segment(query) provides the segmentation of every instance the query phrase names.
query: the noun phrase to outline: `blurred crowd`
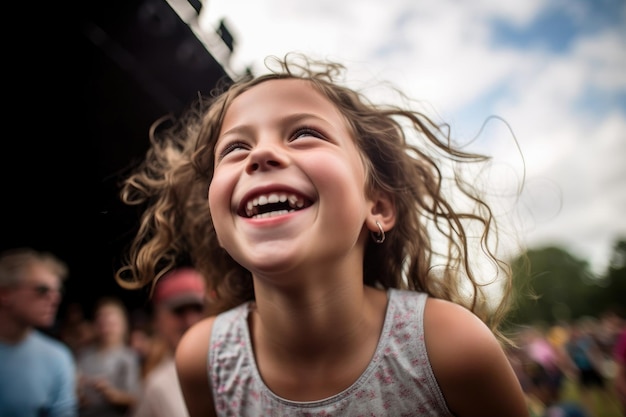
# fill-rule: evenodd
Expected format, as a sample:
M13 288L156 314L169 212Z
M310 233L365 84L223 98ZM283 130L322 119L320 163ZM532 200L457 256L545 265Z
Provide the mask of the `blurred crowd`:
M81 417L127 416L138 417L187 417L182 395L178 387L173 355L179 340L188 328L203 317L206 303L204 279L192 268L178 268L160 279L152 296L150 308L127 309L119 298L103 297L96 304L91 319L88 319L82 306L76 303L69 305L60 320L56 337L70 348L76 359L78 375L79 408Z
M191 268L175 269L159 279L148 306L131 310L118 298L104 295L91 307L74 302L67 304L62 312L57 311L62 298L62 282L67 274L67 266L53 255L25 249L3 253L0 259L0 415L4 417L19 416L56 417L188 417L179 386L174 363L174 353L178 343L187 329L202 318L210 301L207 296L203 277ZM528 326L517 329L513 336L514 345L506 350L526 396L531 417L617 417L626 416L626 319L616 312L607 312L599 317L586 317L549 326Z
M598 317L583 317L579 319L547 326L523 326L515 334L514 339L516 346L508 348L507 352L525 392L532 417L618 417L626 415L626 377L624 366L626 359L626 322L621 315L610 310Z
M58 311L62 298L62 284L68 272L67 265L52 254L24 248L0 253L0 417L188 417L175 369L174 354L177 345L184 333L204 316L208 301L203 277L193 269L184 267L172 270L158 280L149 303L145 308L129 309L119 297L104 295L91 307L71 302L62 311Z
M616 313L608 312L600 317L585 317L571 322L548 326L522 326L514 335L515 347L510 347L507 352L527 397L531 417L614 417L625 416L623 397L620 405L617 383L620 371L623 379L626 344L626 320ZM199 318L199 310L193 310L168 344L163 337L168 334L167 326L157 326L152 311L140 308L127 312L118 300L104 298L96 306L93 320L87 319L81 306L77 304L68 305L59 323L57 337L69 347L76 356L81 380L81 415L103 416L86 412L99 400L90 393L89 376L97 373L90 364L96 361L93 352L100 342L119 347L118 356L126 356L126 376L108 375L112 384L130 396L119 395L116 401L109 401L126 410L138 399L138 389L152 371L168 357L185 329ZM188 314L190 304L177 304L174 314L179 316ZM148 413L142 415L149 416L158 414Z

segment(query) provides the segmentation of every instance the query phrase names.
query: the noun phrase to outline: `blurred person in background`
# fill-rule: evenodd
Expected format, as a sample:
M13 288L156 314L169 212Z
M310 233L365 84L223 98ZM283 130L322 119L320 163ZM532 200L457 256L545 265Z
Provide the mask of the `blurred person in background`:
M527 399L528 408L530 413L530 417L593 417L579 403L562 399L559 391L555 391L553 377L547 369L540 363L531 359L524 363L524 373L527 377L527 384L525 384L524 389Z
M565 355L561 355L559 350L550 341L547 335L547 331L536 325L528 327L522 331L521 335L522 343L528 359L541 365L542 371L545 375L546 380L541 380L547 384L541 389L549 387L552 391L552 397L556 398L562 389L564 377L567 373L564 358Z
M57 337L71 349L75 356L84 348L92 344L95 336L95 331L92 322L85 317L83 306L79 303L75 301L68 304L67 305L60 321L60 325Z
M203 277L194 268L182 267L171 271L159 279L156 284L152 300L155 333L165 344L167 351L160 363L147 374L142 395L132 417L185 417L189 415L187 411L178 380L174 360L174 353L183 334L194 324L204 317L204 311L206 303L205 283Z
M129 323L127 311L122 301L115 297L103 297L97 301L94 312L95 342L90 346L85 348L78 354L77 361L79 375L80 417L118 417L127 416L130 410L134 405L141 386L140 363L139 356L129 345L128 339Z
M616 309L607 309L600 314L594 333L595 339L599 347L602 361L602 371L606 379L610 381L614 380L616 369L616 365L613 352L621 331L624 326L624 320L620 315Z
M582 403L593 417L594 416L598 401L609 403L616 403L611 395L610 388L604 370L604 358L600 347L594 335L597 324L597 320L591 317L584 317L573 323L570 329L570 337L568 341L565 345L565 348L576 368L576 380Z
M614 379L614 387L621 409L623 415L626 416L626 327L622 327L622 330L617 339L614 346L613 355L616 367Z
M154 327L151 312L143 308L137 308L131 314L130 347L137 352L140 360L141 368L141 378L143 382L147 375L156 365L158 365L167 353L166 345L156 333Z
M560 322L562 323L555 324L549 327L546 334L546 338L556 353L558 363L565 377L574 380L576 377L576 367L566 350L566 345L570 337L569 325L565 322Z
M68 273L67 265L51 253L39 252L29 247L4 251L0 256L0 417L73 417L78 415L76 389L76 367L71 351L67 346L41 331L50 328L54 323L61 298L61 286Z

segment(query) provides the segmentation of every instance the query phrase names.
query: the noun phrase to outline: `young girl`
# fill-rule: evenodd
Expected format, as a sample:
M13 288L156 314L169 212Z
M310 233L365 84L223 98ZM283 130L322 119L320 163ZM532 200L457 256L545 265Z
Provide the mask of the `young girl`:
M121 194L125 202L145 208L139 231L130 249L128 265L118 271L118 281L127 288L150 284L179 263L190 262L205 275L212 298L213 314L188 330L177 348L176 366L190 416L528 416L523 393L498 339L497 325L505 313L506 297L496 307L488 305L483 284L472 269L470 234L474 224L482 225L480 244L509 280L506 266L488 250L494 227L490 209L467 185L457 181L457 195L475 203L477 210L454 211L451 196L445 194L436 154L459 163L481 162L486 158L454 149L438 126L422 114L394 106L380 107L336 81L344 69L340 64L298 60L289 55L270 73L237 82L178 124L152 133L152 146L141 169L128 178ZM446 244L442 252L435 240L444 237Z

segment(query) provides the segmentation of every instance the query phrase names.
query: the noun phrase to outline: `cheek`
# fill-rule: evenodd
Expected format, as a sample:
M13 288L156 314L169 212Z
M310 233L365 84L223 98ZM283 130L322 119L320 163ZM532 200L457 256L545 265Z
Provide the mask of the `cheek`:
M317 160L312 159L306 162L310 163L311 170L309 170L315 181L321 189L333 193L334 197L341 200L345 199L352 200L356 203L365 196L365 171L360 162L351 161L344 158L338 158L333 156L324 158Z
M337 161L333 166L332 172L330 171L320 173L318 178L320 186L326 190L326 196L330 198L334 203L332 207L334 219L338 226L349 224L360 230L368 212L368 201L365 191L365 169L358 161L343 160ZM342 210L336 210L337 206L342 207Z
M220 212L224 210L224 204L230 204L227 191L228 180L223 176L218 175L218 171L216 171L209 185L208 192L208 198L209 208L212 214L215 215Z
M222 246L222 238L223 226L229 217L231 210L231 198L233 189L230 180L224 177L214 176L208 190L208 203L211 216L213 220L213 224L220 246Z

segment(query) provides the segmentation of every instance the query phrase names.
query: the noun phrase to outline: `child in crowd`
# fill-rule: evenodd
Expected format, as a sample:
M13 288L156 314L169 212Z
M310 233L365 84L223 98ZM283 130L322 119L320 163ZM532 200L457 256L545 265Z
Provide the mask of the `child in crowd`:
M502 347L498 325L506 312L510 280L509 267L494 254L492 235L497 231L490 207L480 193L459 175L448 185L444 161L459 166L483 162L489 158L455 148L443 129L419 112L395 106L378 106L338 81L344 69L340 64L287 55L258 77L237 81L165 130L155 127L146 160L126 181L121 194L127 204L145 206L140 228L128 254L128 263L117 272L120 285L133 288L151 284L179 264L189 262L206 277L212 313L187 331L176 351L176 367L190 416L387 416L528 417L524 394ZM498 269L503 296L491 305L481 270L473 256L478 247Z
M82 349L77 356L77 364L79 376L80 417L126 417L135 404L141 388L140 360L138 354L130 347L128 338L129 328L129 322L126 307L119 298L112 296L103 296L96 303L94 310L94 323L95 335L94 342L89 346Z

